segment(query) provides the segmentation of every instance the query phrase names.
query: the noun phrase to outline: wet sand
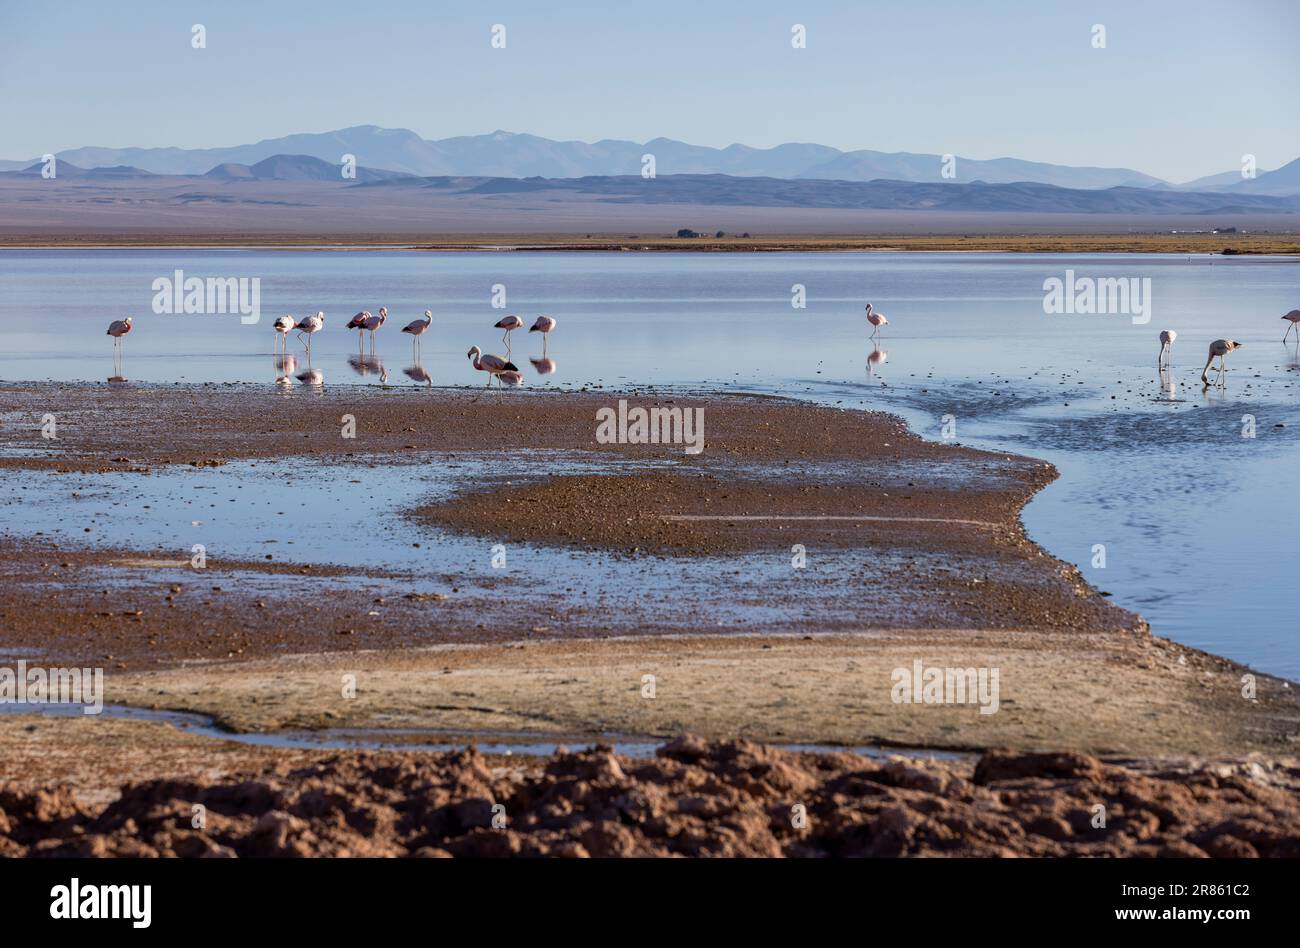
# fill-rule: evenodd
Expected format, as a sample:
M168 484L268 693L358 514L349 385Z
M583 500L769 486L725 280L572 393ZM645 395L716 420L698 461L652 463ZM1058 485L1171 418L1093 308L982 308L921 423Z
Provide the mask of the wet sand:
M181 466L267 460L267 475L294 484L295 460L325 459L366 472L395 458L429 464L460 454L525 456L537 469L528 479L475 479L438 504L413 502L404 515L433 542L439 529L538 546L596 551L633 589L646 564L662 560L715 564L702 597L660 622L581 600L581 591L525 587L507 580L469 590L453 573L415 590L415 578L349 559L342 537L338 564L308 566L289 559L220 561L189 572L175 551L127 546L96 536L90 546L0 531L0 655L104 665L109 702L204 712L233 730L398 726L452 735L522 732L538 737L642 735L665 739L687 731L718 740L1122 754L1155 761L1173 756L1287 759L1296 752L1300 703L1289 683L1258 674L1254 700L1242 697L1243 667L1151 636L1141 618L1112 605L1074 570L1030 543L1018 524L1021 506L1056 475L1041 461L922 441L894 418L756 397L345 389L281 393L254 386L76 386L0 385L5 477L60 478L60 472L113 472L130 502L148 502L151 472ZM28 762L0 774L30 786L56 783L68 754L89 754L111 733L131 748L97 768L77 767L74 783L91 800L109 799L141 746L158 749L139 779L266 770L264 752L212 742L190 754L191 735L169 744L164 726L125 722L42 721L31 724L0 717L0 759ZM746 606L769 618L719 629L709 616L736 596L735 581L715 565L769 551L786 562L794 543L814 552L863 552L887 565L867 575L820 576L809 599L785 581ZM622 399L705 409L706 445L701 455L686 455L680 445L603 445L595 442L595 412ZM996 667L1002 676L999 709L984 716L972 705L894 704L890 676L920 659L927 666ZM577 453L611 459L609 474L557 474L549 461ZM60 440L43 441L39 426L45 411L57 413ZM339 436L343 414L355 415L357 439ZM399 591L377 596L370 585L381 577ZM355 676L355 697L341 694L345 675ZM289 762L320 758L284 751ZM341 768L365 766L345 754ZM230 762L210 762L217 746Z

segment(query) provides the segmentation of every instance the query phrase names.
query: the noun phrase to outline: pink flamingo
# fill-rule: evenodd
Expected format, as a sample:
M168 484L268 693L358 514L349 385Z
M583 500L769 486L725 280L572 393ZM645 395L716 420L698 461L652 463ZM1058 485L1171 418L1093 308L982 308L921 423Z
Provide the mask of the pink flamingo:
M495 328L500 328L504 329L503 340L507 347L507 358L510 358L511 348L510 333L517 329L521 328L524 324L521 318L516 315L509 315L495 323Z
M344 328L362 330L367 319L371 318L369 311L361 311L354 315ZM358 335L359 343L359 351L362 346L362 339L360 331Z
M418 361L418 350L419 338L423 333L427 331L431 324L432 316L431 310L426 309L424 313L424 318L413 321L403 328L402 332L412 334L413 338L412 342L413 348L413 360Z
M1159 339L1161 346L1158 356L1158 367L1163 364L1167 354L1171 356L1172 346L1178 334L1173 330L1164 330L1159 333Z
M474 369L488 373L488 385L490 386L493 377L505 372L518 372L518 367L506 359L494 354L483 354L479 346L474 346L468 351L467 356L471 361Z
M1227 339L1218 339L1211 343L1209 349L1209 357L1203 369L1202 380L1206 386L1210 385L1207 375L1208 369L1216 356L1220 360L1218 370L1218 380L1222 382L1224 370L1224 357L1229 353L1243 346L1241 343Z
M123 320L115 320L111 322L106 334L112 336L114 341L114 367L116 375L121 376L121 364L122 338L131 331L133 317L128 316Z
M552 317L545 315L539 315L536 319L532 327L530 327L529 332L541 332L543 340L543 358L546 354L546 346L548 335L557 325L557 321Z
M876 336L881 328L889 322L883 313L875 312L872 304L868 303L865 308L867 320L874 328L872 336Z
M360 328L370 332L371 351L373 352L375 347L375 331L384 325L387 317L387 312L386 308L382 307L378 310L378 314L373 316L367 313L365 319Z
M309 357L311 353L311 334L323 329L324 321L323 311L319 311L314 315L308 316L296 324L295 328L301 341L303 337L303 332L307 334L305 342L305 347Z
M1283 339L1284 343L1293 329L1297 330L1298 341L1300 341L1300 328L1297 328L1297 323L1300 323L1300 310L1292 310L1280 318L1289 321L1290 324Z
M273 322L273 328L277 334L276 340L277 352L283 349L287 352L287 333L295 328L296 322L293 316L285 314L279 317Z

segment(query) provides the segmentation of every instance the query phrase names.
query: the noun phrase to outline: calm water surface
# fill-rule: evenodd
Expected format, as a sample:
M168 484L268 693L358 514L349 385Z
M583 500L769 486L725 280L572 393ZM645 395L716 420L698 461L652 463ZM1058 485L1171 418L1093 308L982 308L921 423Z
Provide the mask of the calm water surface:
M125 341L124 373L133 383L244 382L274 384L271 322L278 314L326 311L328 327L314 338L310 365L327 385L483 385L464 357L470 345L505 354L500 332L490 326L506 312L551 314L560 321L547 346L555 371L542 375L528 362L543 350L538 337L516 332L512 352L530 388L631 387L649 384L724 391L772 392L847 407L899 412L921 435L940 438L945 415L961 443L1034 455L1055 462L1064 476L1030 503L1023 517L1032 536L1126 606L1141 612L1159 634L1300 680L1297 554L1300 517L1300 349L1282 343L1282 313L1300 306L1300 269L1291 259L1153 255L843 254L649 254L164 251L0 251L0 380L104 380L114 372L107 322L134 314L136 328ZM187 276L256 277L261 281L261 322L247 326L231 315L154 315L151 284L180 267ZM1044 315L1042 282L1069 269L1078 276L1151 278L1153 319L1141 326L1125 315ZM391 313L372 362L356 359L358 339L342 327L354 312L384 305ZM1203 392L1198 378L1210 339L1232 337L1247 345L1230 357L1226 389ZM401 327L429 308L435 315L417 369ZM1163 380L1156 373L1157 332L1177 329L1172 369ZM862 307L869 299L891 319L877 344L870 341ZM507 309L490 306L495 284L506 287ZM806 288L806 309L790 305L795 284ZM300 344L290 341L301 373L310 366Z

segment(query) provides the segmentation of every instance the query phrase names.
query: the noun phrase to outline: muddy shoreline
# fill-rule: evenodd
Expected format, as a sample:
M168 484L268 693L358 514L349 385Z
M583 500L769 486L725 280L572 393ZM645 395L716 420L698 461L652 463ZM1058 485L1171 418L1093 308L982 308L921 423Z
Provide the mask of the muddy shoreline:
M1300 771L1266 762L1143 769L1076 754L986 754L975 764L904 760L872 761L850 754L785 752L744 741L710 743L686 735L659 748L654 760L629 760L600 747L539 761L495 762L472 750L423 758L389 754L333 755L279 763L241 774L135 782L107 806L86 805L67 789L30 791L0 785L0 856L237 857L383 856L388 857L793 857L1008 856L1294 858L1300 856L1300 815L1295 788ZM194 826L196 807L203 810L203 825Z
M484 578L449 566L428 577L374 562L303 563L291 555L213 557L202 571L190 568L183 550L115 542L110 520L57 540L0 527L0 665L20 656L105 667L108 702L205 714L240 732L333 728L410 728L466 734L515 730L536 736L635 732L667 741L687 731L711 740L894 746L1126 755L1156 764L1175 758L1292 761L1300 738L1297 688L1257 674L1253 699L1243 698L1241 665L1163 640L1025 537L1018 512L1056 473L1038 460L920 440L896 418L752 396L335 389L283 393L252 385L124 386L0 385L0 469L45 491L72 477L118 486L125 503L159 503L153 474L192 470L310 484L312 465L329 463L363 483L388 467L411 472L467 457L510 458L514 473L468 479L446 498L387 512L428 545L453 536L585 558L634 592L625 600L584 601L583 592L516 575ZM82 800L115 800L130 750L106 751L104 742L154 748L131 775L158 780L276 773L273 753L227 747L228 768L205 764L221 742L169 738L167 727L131 722L56 721L0 717L0 758L15 762L0 777L27 793L53 787L70 755L103 761L72 780ZM919 660L936 666L1000 668L1003 691L999 712L985 716L971 706L899 704L890 698L891 674ZM679 445L600 444L595 440L596 412L617 401L705 410L706 449L692 456ZM666 607L634 590L666 565L691 581L689 598ZM1201 830L1136 838L1223 855L1235 846ZM585 836L511 837L503 853L574 844ZM1054 848L1010 831L1005 846L1038 856L1076 851L1058 839ZM722 854L821 854L767 838ZM474 770L473 759L436 760L410 752L401 767ZM1262 852L1286 854L1281 842L1243 831L1229 836ZM368 774L365 755L344 753L330 765L339 773ZM803 573L790 560L796 544L832 567ZM720 629L711 616L740 607L752 618ZM42 417L53 410L60 424L57 442L41 438ZM1094 854L1127 855L1142 848L1112 839ZM93 814L65 800L71 822L88 830ZM94 853L118 852L123 837L111 827ZM898 851L919 854L938 844L923 833ZM356 844L308 843L306 852L354 851ZM281 752L285 762L319 762L321 753ZM237 840L248 827L212 845L258 853ZM356 439L339 434L345 413L356 419ZM470 844L448 838L427 846L453 851ZM423 848L403 835L390 854ZM576 457L590 469L578 475L561 468ZM666 854L644 839L627 851ZM75 522L78 497L68 493L66 519ZM356 693L340 698L342 677L352 676ZM957 853L990 853L967 839ZM289 820L290 834L319 831ZM643 790L660 778L630 777Z

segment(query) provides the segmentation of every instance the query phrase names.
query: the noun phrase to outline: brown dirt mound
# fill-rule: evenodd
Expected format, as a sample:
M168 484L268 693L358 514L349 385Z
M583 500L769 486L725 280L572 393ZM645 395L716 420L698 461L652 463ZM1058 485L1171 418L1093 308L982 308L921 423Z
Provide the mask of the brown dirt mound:
M748 742L707 743L686 735L660 748L653 760L628 759L602 747L575 753L564 751L528 767L500 768L474 749L441 755L347 753L296 769L283 764L258 774L220 781L157 780L126 786L120 799L95 813L83 807L65 787L24 792L0 786L0 856L596 856L1253 856L1300 857L1300 769L1263 770L1256 765L1145 773L1078 754L986 754L972 772L969 763L871 759L848 753L791 753ZM204 828L193 828L196 803L207 809ZM1096 806L1105 807L1106 827L1094 827ZM807 821L797 827L800 805Z

